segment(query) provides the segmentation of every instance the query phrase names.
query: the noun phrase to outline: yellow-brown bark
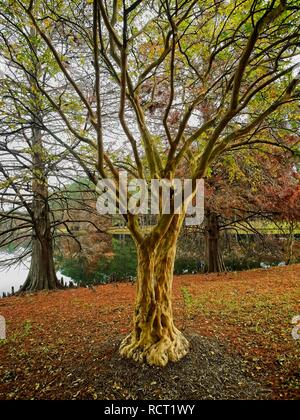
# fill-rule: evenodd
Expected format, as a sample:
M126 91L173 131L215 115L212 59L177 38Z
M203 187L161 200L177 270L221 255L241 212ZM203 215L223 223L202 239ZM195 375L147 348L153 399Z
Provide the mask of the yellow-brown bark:
M187 354L189 347L189 343L180 331L175 327L173 319L172 302L172 289L174 262L175 258L177 240L181 222L177 218L171 225L167 232L155 245L151 246L151 238L146 238L144 242L138 245L138 269L137 292L136 307L134 319L134 329L130 335L124 339L121 345L120 352L123 356L142 362L146 361L149 365L166 366L169 361L175 362L179 360Z

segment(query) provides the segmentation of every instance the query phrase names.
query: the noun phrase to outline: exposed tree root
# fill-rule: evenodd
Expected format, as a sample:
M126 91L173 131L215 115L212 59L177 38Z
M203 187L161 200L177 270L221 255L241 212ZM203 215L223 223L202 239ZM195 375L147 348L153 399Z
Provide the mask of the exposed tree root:
M176 362L182 359L189 351L189 343L182 333L175 328L171 338L168 334L156 341L145 335L138 339L132 334L126 337L121 344L120 349L120 353L123 357L130 358L138 362L147 362L148 364L162 367L166 366L169 362Z
M63 289L63 287L59 282L55 274L42 276L29 274L24 284L18 293L35 292L45 290L52 290Z

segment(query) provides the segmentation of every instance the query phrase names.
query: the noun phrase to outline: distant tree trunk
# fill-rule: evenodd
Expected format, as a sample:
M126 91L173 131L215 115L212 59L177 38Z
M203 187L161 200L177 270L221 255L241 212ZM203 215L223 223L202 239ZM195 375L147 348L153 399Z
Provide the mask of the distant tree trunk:
M209 273L216 273L225 272L226 270L225 264L223 258L222 252L220 244L220 228L218 216L215 212L208 211L206 217L206 256L207 260L206 265L206 271Z
M53 251L48 203L42 198L35 197L33 204L35 219L35 226L32 241L32 252L30 270L26 281L21 290L23 292L29 291L52 290L62 287L57 279L53 255Z
M43 145L42 132L38 126L33 125L32 134L33 166L32 174L33 172L32 191L33 195L32 206L32 219L33 224L32 247L31 263L29 273L26 281L20 292L47 290L52 290L61 287L56 275L55 266L53 256L53 242L51 228L50 211L48 193L48 187L45 164L45 151Z
M286 255L285 259L286 265L290 265L293 261L294 242L295 242L294 230L295 228L293 221L290 221L289 226L289 231L287 239L286 250Z
M179 360L187 354L189 347L189 343L180 331L174 326L172 307L172 288L174 264L176 251L177 240L181 225L179 217L175 217L173 222L165 235L157 240L153 241L148 237L142 243L138 245L138 270L136 307L134 319L134 328L132 333L122 342L120 350L121 355L139 361L146 361L151 365L165 366L170 361L174 362Z

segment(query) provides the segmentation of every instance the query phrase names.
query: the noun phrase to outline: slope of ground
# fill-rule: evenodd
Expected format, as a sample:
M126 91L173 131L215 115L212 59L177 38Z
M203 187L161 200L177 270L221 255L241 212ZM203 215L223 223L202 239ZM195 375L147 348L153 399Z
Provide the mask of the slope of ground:
M191 339L191 353L178 364L171 364L165 369L142 367L119 357L117 351L120 340L130 329L135 293L135 286L127 283L98 286L95 291L88 289L77 289L0 299L0 314L7 319L7 340L0 342L0 399L208 399L298 399L300 395L299 380L300 341L292 338L292 318L300 313L300 264L295 266L220 275L176 276L174 284L174 309L177 325Z

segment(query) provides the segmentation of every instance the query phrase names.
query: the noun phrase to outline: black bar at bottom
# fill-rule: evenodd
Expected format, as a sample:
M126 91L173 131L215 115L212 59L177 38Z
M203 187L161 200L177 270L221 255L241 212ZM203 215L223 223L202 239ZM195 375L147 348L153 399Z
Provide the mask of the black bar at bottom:
M200 415L200 401L143 401L120 400L122 401L97 401L101 403L101 408L100 412L106 417L115 416L130 418L137 418L153 416L156 417L166 416L193 417Z

